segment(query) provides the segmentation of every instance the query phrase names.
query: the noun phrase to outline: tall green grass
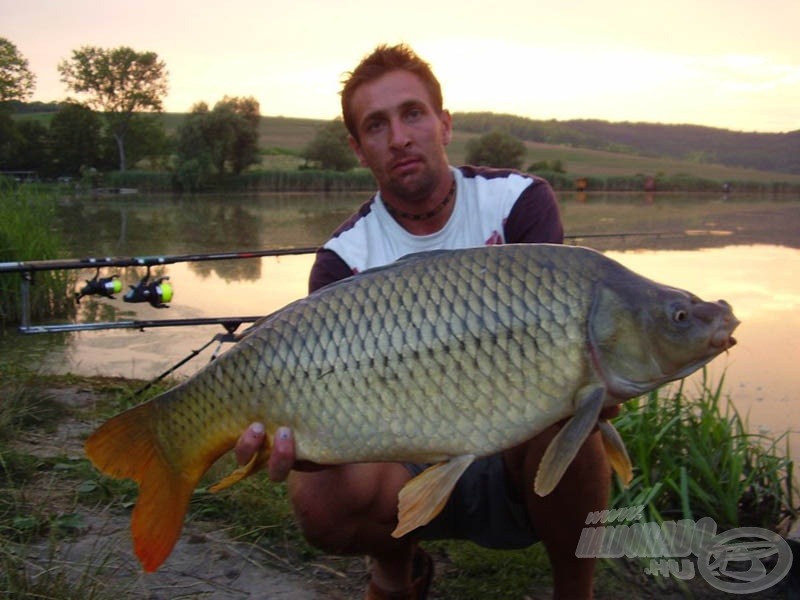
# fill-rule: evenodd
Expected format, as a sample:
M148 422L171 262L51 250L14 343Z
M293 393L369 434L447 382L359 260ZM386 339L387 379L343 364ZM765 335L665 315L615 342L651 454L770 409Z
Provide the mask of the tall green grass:
M729 399L723 397L723 377L715 384L708 382L705 372L696 393L687 395L684 384L629 401L615 423L627 446L634 469L634 478L628 489L622 489L617 482L611 505L618 508L644 505L649 520L658 521L712 517L721 531L744 525L774 529L789 512L796 511L792 476L794 465L789 452L788 433L774 438L748 431L747 424Z
M29 184L17 186L0 181L0 262L11 262L54 259L60 257L61 242L54 228L56 197L54 191ZM69 292L74 287L75 275L70 271L46 271L33 273L30 288L30 316L32 320L54 317L66 317L74 314L74 300ZM19 323L22 315L21 292L22 275L18 273L0 274L0 327Z

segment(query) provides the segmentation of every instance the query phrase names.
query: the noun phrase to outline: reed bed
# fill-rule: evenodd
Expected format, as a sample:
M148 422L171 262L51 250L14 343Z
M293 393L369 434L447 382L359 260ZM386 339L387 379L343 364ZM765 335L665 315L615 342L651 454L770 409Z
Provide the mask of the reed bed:
M110 172L103 175L100 185L106 188L135 188L141 191L154 192L251 191L274 192L334 192L371 191L375 189L374 179L366 169L357 169L347 172L327 171L312 169L271 169L267 170L251 170L236 176L208 178L197 189L183 184L177 174L164 171L140 171ZM653 182L653 191L686 192L723 192L723 181L684 174L662 175L650 177L641 174L627 175L592 176L551 171L540 171L535 174L548 180L556 190L574 190L580 187L582 191L645 191L645 182ZM800 194L800 183L791 182L731 180L727 182L732 192L770 194Z
M28 184L17 186L0 181L0 262L14 262L30 260L44 260L60 258L61 241L55 230L55 214L56 198L54 189ZM75 277L72 271L45 271L35 273L32 277L30 288L30 316L32 320L72 316L75 310L74 301L68 291L74 287ZM0 327L19 324L22 316L21 289L21 274L17 273L0 274Z

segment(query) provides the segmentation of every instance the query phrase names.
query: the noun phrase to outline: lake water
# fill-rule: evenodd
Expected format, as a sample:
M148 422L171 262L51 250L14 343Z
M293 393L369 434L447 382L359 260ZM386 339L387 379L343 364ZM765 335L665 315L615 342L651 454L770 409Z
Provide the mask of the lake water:
M595 247L638 272L657 281L690 290L706 300L726 299L742 322L736 333L739 345L710 364L713 380L725 373L725 391L755 431L796 431L800 423L797 368L800 356L800 198L748 198L679 194L600 194L587 196L559 194L566 230L570 242ZM234 197L64 199L59 208L60 227L69 246L68 257L167 255L238 250L315 246L368 195L326 197L325 195L238 196ZM84 298L77 320L192 318L267 314L304 295L312 255L174 264L159 268L157 273L168 275L176 293L169 309L156 309L146 304L124 304L121 299ZM11 332L0 338L0 351L7 357L38 366L44 372L112 375L148 379L164 371L222 331L221 326L203 326L27 335ZM178 376L188 375L203 366L218 347L216 343L177 371ZM144 270L118 269L126 288L144 274ZM793 456L800 456L800 444L793 438ZM81 281L94 273L80 272Z

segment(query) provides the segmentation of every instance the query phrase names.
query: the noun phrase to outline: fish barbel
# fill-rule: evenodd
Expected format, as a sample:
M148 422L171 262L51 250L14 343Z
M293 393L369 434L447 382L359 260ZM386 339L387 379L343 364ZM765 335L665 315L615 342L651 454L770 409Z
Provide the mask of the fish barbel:
M540 496L551 492L597 422L601 410L693 372L736 343L731 335L738 323L726 301L705 302L690 293L647 280L592 249L560 245L522 244L416 254L330 285L268 316L227 352L180 385L107 421L89 437L84 448L96 467L112 477L133 479L141 486L131 525L135 550L146 571L156 570L169 554L178 538L191 494L210 465L230 450L251 421L266 425L267 439L264 451L217 486L226 487L265 463L273 436L280 425L293 428L297 458L324 464L376 461L436 463L403 487L399 499L397 538L428 522L437 514L461 474L476 457L492 454L527 440L558 421L567 420L544 454L533 487ZM604 420L600 424L610 462L625 482L633 475L620 435Z

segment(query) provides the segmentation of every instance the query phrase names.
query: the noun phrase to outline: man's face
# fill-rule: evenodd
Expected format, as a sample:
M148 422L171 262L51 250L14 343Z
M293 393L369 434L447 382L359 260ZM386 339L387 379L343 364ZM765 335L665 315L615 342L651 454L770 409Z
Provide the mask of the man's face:
M381 192L407 202L421 202L429 197L443 177L449 177L448 162L444 148L451 139L451 118L447 111L437 112L426 88L417 76L406 71L399 70L388 73L375 80L358 87L352 97L351 110L360 139L350 138L350 144L363 166L368 167L376 178Z

